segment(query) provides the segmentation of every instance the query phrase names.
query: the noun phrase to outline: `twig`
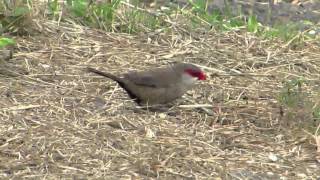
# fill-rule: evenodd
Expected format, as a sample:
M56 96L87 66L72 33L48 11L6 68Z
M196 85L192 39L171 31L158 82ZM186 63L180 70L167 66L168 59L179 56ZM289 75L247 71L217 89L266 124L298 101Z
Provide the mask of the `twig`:
M213 106L209 104L196 104L192 105L180 105L177 107L183 108L187 108L185 109L192 108L190 109L195 108L212 108Z
M23 110L35 108L48 106L46 105L22 105L20 106L14 106L7 108L3 108L0 110L7 111L12 111Z
M179 107L186 108L186 107L189 108L193 106L193 108L198 108L204 111L207 115L211 116L215 113L210 109L207 108L211 108L214 106L210 105L207 105L209 104L203 105L195 104L193 105L179 105ZM189 102L194 103L192 100L189 99L185 99Z

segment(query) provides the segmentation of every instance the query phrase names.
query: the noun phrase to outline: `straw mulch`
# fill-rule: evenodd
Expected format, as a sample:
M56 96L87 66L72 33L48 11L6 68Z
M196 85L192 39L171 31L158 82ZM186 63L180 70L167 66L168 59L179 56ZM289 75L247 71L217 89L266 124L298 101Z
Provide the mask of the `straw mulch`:
M320 176L319 165L317 161L317 145L307 129L299 128L310 120L310 110L303 105L292 113L285 107L281 107L277 99L285 81L302 77L307 81L301 89L308 94L308 98L316 96L320 71L320 48L307 41L295 51L291 50L293 44L281 44L274 41L262 41L249 34L241 33L218 33L214 31L187 31L181 26L168 32L132 35L117 33L108 33L72 24L45 20L34 20L38 31L31 36L17 37L17 44L13 59L2 63L0 77L0 163L0 178L43 178L47 179L70 178L82 179L104 177L130 179L158 178L165 179L206 179L212 177L219 177L223 179L278 179L282 177L302 179L306 177L316 178ZM197 87L175 102L168 111L150 111L138 108L117 84L108 79L84 71L87 66L102 68L107 72L118 73L134 70L141 70L167 64L174 61L190 62L200 65L208 74L207 81L199 83Z

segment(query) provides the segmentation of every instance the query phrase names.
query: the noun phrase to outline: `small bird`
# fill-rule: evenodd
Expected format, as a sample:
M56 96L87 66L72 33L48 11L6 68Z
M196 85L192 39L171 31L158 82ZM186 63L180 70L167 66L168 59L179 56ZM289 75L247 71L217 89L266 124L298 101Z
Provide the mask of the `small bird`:
M117 82L128 94L130 98L134 99L135 102L140 105L150 105L165 104L171 102L176 99L180 97L189 90L193 87L197 80L206 80L206 76L204 72L198 67L192 64L184 63L176 63L165 67L157 68L145 71L137 72L131 72L120 75L119 77L112 74L88 67L88 71L111 79Z

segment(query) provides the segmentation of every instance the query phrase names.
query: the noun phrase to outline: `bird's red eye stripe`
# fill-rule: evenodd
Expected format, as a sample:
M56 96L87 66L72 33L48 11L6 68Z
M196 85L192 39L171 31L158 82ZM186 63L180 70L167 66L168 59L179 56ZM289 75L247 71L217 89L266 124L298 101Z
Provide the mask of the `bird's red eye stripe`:
M199 71L195 71L191 69L188 69L184 71L186 72L192 76L195 77L199 78L197 79L199 80L206 80L206 76L203 72Z

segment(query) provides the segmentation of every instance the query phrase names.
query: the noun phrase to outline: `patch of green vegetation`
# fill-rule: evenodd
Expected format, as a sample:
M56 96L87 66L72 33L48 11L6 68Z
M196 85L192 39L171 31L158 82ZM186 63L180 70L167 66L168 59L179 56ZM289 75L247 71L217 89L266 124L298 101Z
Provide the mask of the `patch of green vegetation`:
M67 8L71 14L75 16L76 17L83 17L83 18L88 16L89 15L87 11L87 10L89 7L89 1L87 0L67 0L66 2ZM94 10L96 9L91 9Z
M27 31L27 29L31 23L31 10L29 9L30 5L30 1L26 0L22 0L12 1L5 0L5 1L0 2L0 33L6 32L10 32L12 34L25 34Z
M257 17L253 15L249 16L247 24L247 29L248 31L253 33L257 33L258 31L259 24L257 20Z
M60 9L60 5L58 1L59 0L48 0L48 11L49 15L53 17L54 19L57 18L58 18L59 13Z
M287 120L294 124L300 124L299 127L303 127L313 132L315 127L314 122L318 121L320 117L320 107L317 102L314 102L314 98L310 98L310 94L303 90L303 86L306 82L302 79L295 79L288 81L284 82L284 86L278 96L278 101L281 105L283 107L287 109L286 116Z
M115 19L115 13L119 6L120 2L120 0L113 0L109 2L107 1L99 2L95 2L88 0L67 0L66 3L67 11L73 18L75 20L79 22L84 25L92 27L97 28L103 29L107 31L112 31ZM53 5L53 9L56 7L54 3Z
M245 24L245 20L244 22L241 16L237 17L235 17L230 19L230 25L232 28L237 27L243 27Z
M2 39L0 36L0 49L10 45L14 45L15 43L15 41L14 40L10 38L6 38L2 37Z
M302 100L305 95L302 91L302 85L304 82L304 80L302 79L295 79L290 81L284 82L284 86L279 95L279 97L278 99L280 103L281 104L287 107L292 108L298 107Z
M212 25L214 25L220 28L223 28L222 23L223 19L224 19L221 12L219 10L215 10L211 13L210 14L207 10L208 2L207 0L194 0L196 1L189 0L188 2L192 5L191 12L196 16L191 16L191 18L190 19L193 25L194 26L198 26L202 24L201 20L203 20ZM186 15L188 15L188 13L183 13Z
M192 1L194 0L188 0L188 2L192 5L192 9L191 10L196 13L202 14L206 14L207 13L207 9L208 1L206 0L198 0Z
M112 30L115 20L115 14L117 9L118 9L120 2L120 0L114 0L110 2L112 3L107 3L93 4L91 8L92 10L92 18L93 20L95 16L95 21L96 27L98 27L106 29Z
M283 39L287 41L290 40L299 33L299 29L297 25L293 23L290 23L286 24L277 24L272 28L265 28L260 34L267 38L279 38Z
M67 12L71 17L74 20L78 22L83 25L106 30L107 31L113 31L131 33L135 33L140 32L144 30L154 30L158 28L163 28L163 21L160 21L160 17L138 8L139 1L137 1L135 6L124 10L122 14L117 14L116 10L117 11L120 5L121 0L103 1L79 0L67 0L65 4ZM57 0L53 0L48 4L48 8L51 15L56 16L60 10L60 6Z
M256 15L251 15L247 18L246 18L240 14L236 16L232 15L230 6L227 2L223 14L217 10L214 10L211 14L207 9L208 4L209 0L188 0L189 4L192 6L191 11L195 17L189 18L194 26L202 26L204 21L209 24L213 27L218 30L225 31L231 31L237 29L242 29L246 28L248 32L254 33L259 36L266 38L280 38L285 41L290 41L294 38L300 33L300 29L301 24L293 22L285 24L281 23L277 24L272 27L264 26L259 23L257 19ZM299 43L301 40L296 38L292 43ZM184 13L184 15L189 15L188 13ZM312 38L312 34L308 37ZM310 24L312 22L305 22ZM241 12L241 10L238 11Z
M225 31L229 31L246 27L249 32L257 32L258 30L258 22L255 16L250 16L246 22L246 20L241 14L237 16L232 16L230 4L226 4L226 6L223 11L223 13L219 11L221 10L215 9L210 12L207 9L208 4L209 0L197 0L195 1L189 0L189 4L192 6L191 11L196 17L191 17L190 19L194 25L195 26L202 26L202 21L204 21L209 24L213 27L218 30ZM188 12L183 14L188 15Z
M133 33L135 33L143 31L152 31L160 28L164 28L165 24L164 23L161 19L161 17L153 14L136 9L133 9L126 12L125 15L126 22L122 23L120 32Z
M129 33L135 33L143 31L151 31L158 29L166 28L166 24L162 18L162 17L152 13L144 9L138 8L142 1L134 0L130 2L134 4L123 9L121 12L117 12L120 7L121 0L102 1L82 0L68 0L63 2L66 6L66 14L70 15L76 21L83 25L103 29L107 31L113 31ZM262 26L258 21L256 16L252 15L246 18L240 14L237 16L233 16L231 12L233 10L227 2L222 14L218 9L208 11L209 0L187 0L191 6L190 10L172 8L165 12L167 16L169 16L177 11L183 14L189 21L192 27L203 27L204 24L221 31L229 31L241 29L244 29L250 32L266 38L280 38L286 41L289 41L296 37L299 32L299 27L293 23L275 25L273 28ZM48 11L56 20L62 8L58 0L50 0L48 3ZM296 38L292 43L300 42L300 39ZM237 11L241 13L241 9ZM63 14L62 19L65 18Z

